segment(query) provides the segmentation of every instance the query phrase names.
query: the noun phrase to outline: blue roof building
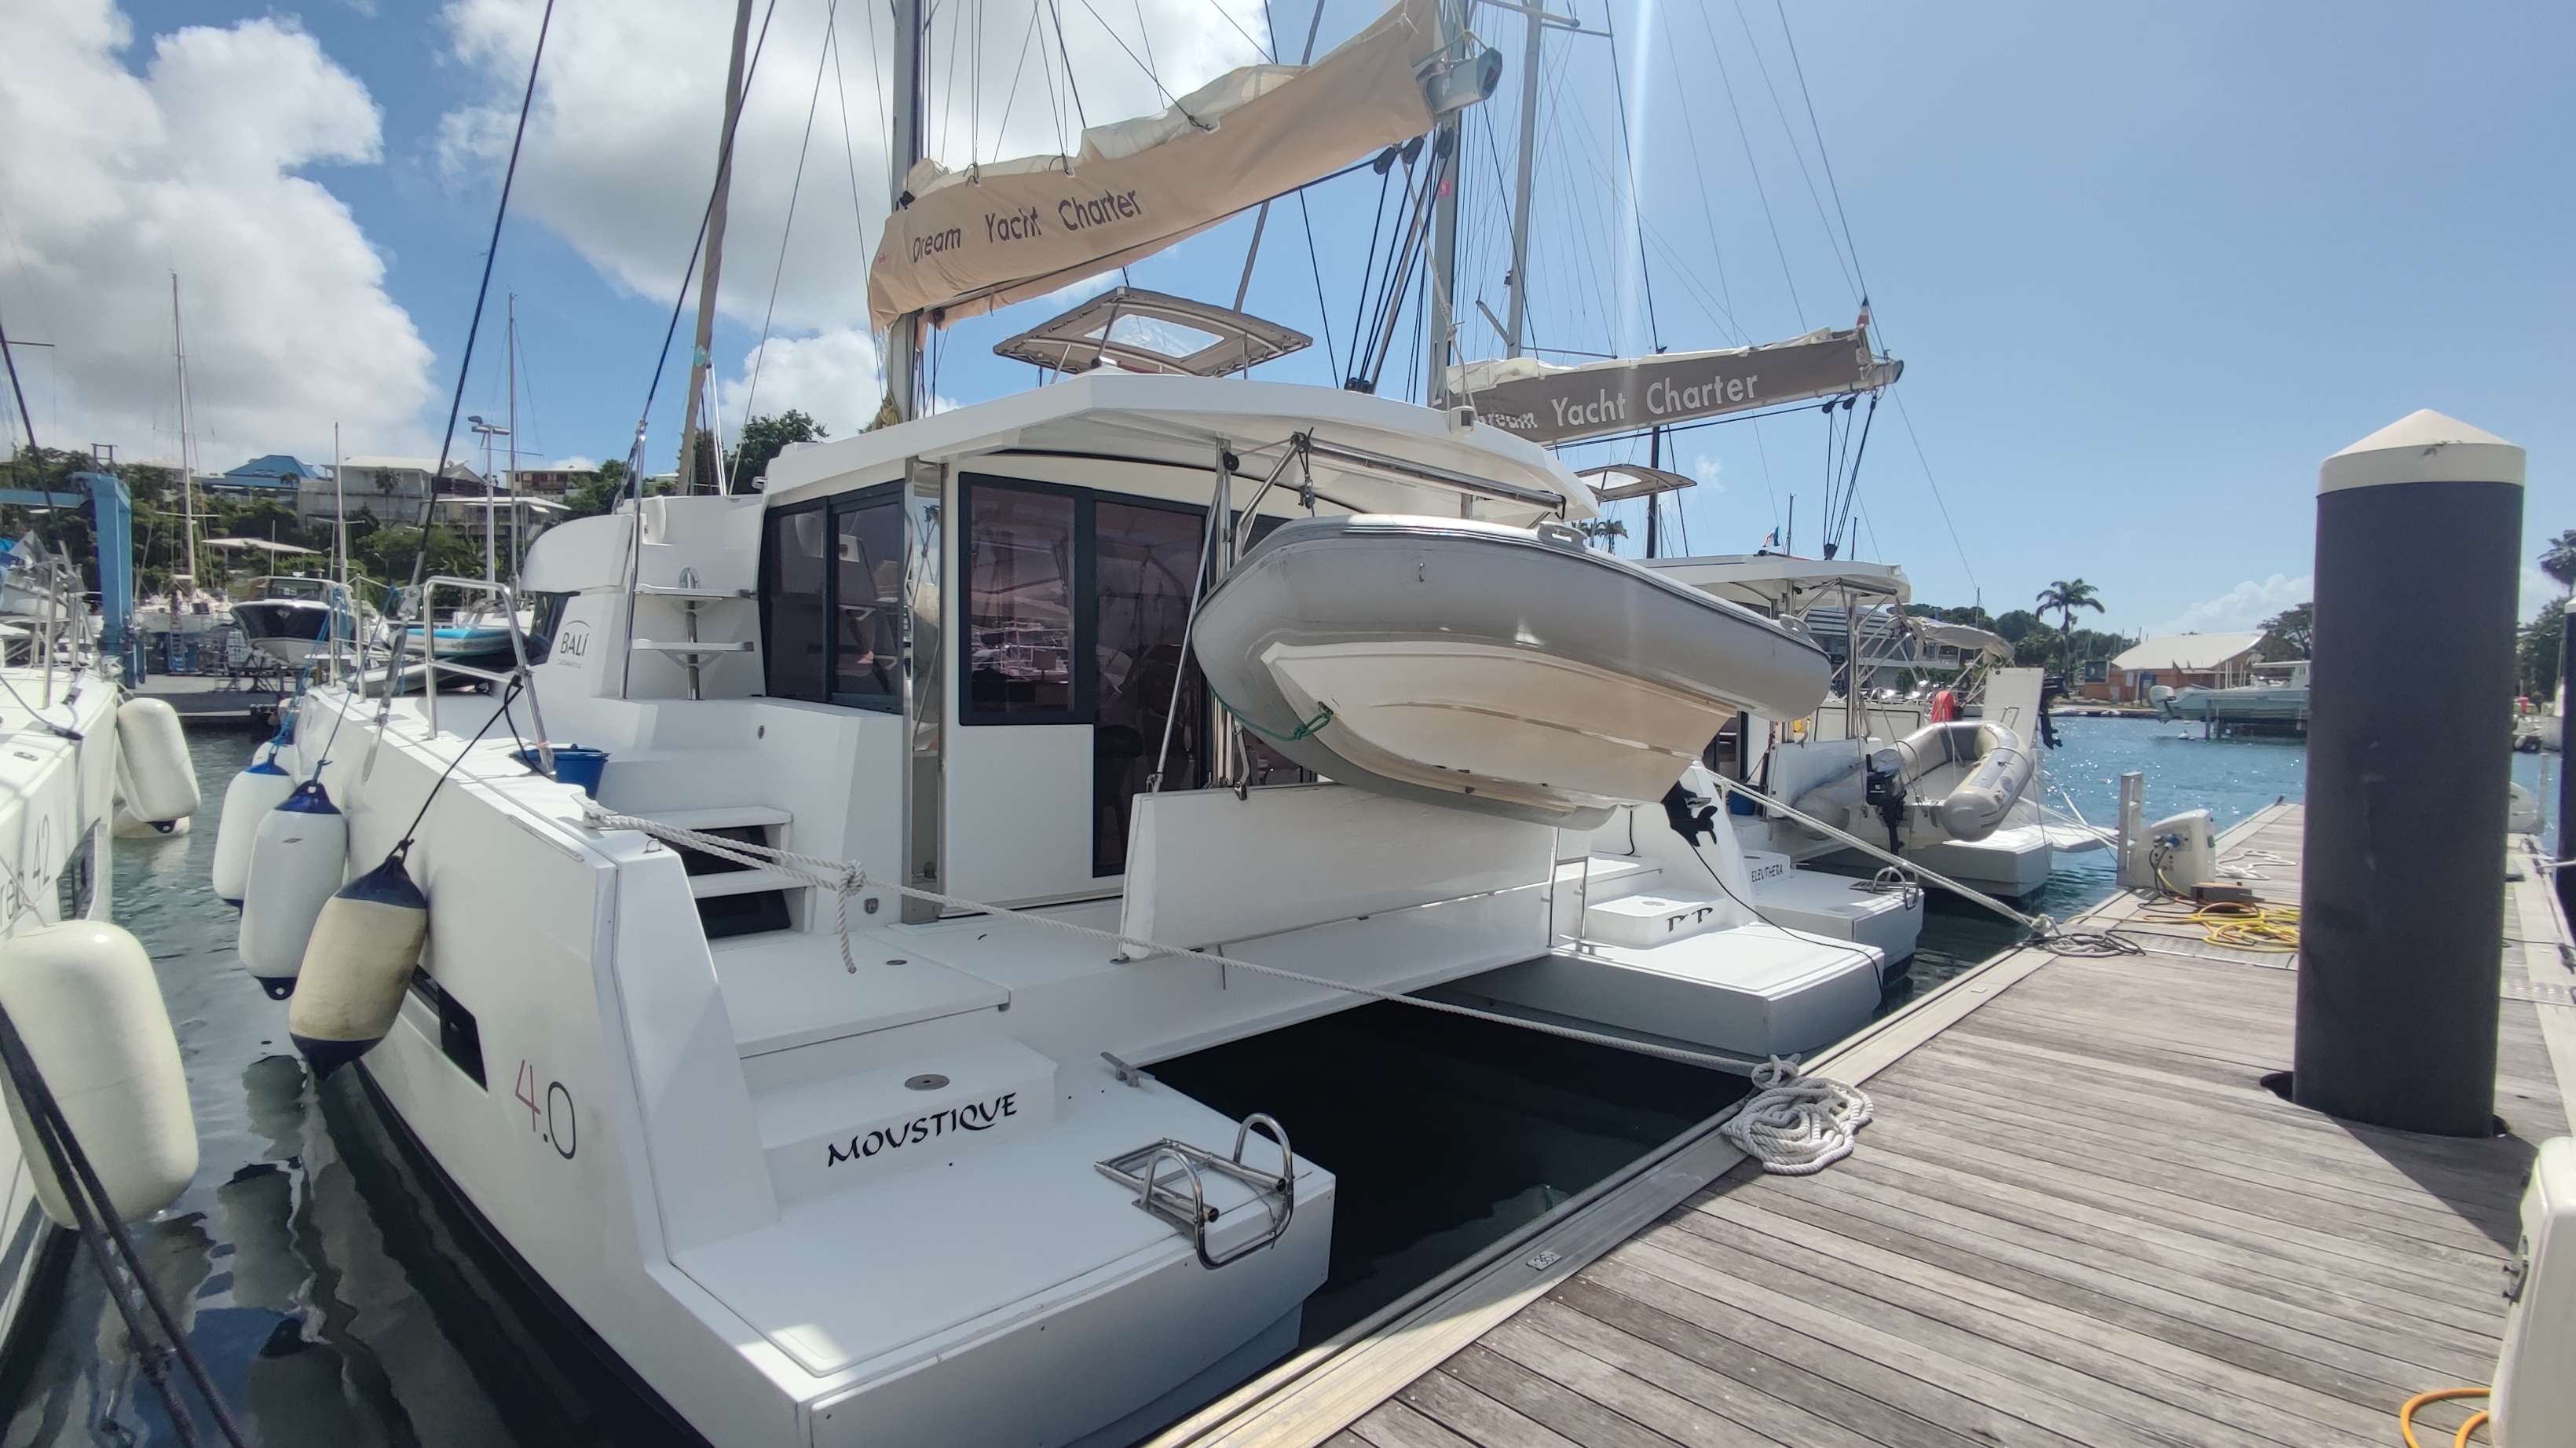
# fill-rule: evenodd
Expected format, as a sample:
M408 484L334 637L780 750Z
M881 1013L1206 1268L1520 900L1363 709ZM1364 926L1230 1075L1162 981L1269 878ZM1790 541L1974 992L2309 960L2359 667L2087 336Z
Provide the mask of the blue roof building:
M196 481L209 492L245 498L273 498L291 507L301 485L306 479L328 479L329 468L306 464L287 454L271 454L254 459L219 475L202 475Z

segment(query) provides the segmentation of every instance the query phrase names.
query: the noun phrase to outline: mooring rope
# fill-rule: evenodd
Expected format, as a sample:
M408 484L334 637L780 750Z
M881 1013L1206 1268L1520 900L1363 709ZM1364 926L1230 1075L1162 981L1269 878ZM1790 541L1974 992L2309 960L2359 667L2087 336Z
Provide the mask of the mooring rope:
M856 973L847 917L848 899L873 886L946 908L1034 924L1133 951L1178 957L1401 1005L1736 1074L1765 1069L1751 1058L1697 1051L1504 1014L1315 975L1100 929L1044 914L994 905L904 885L886 885L872 880L859 865L713 835L641 817L615 813L585 799L582 823L594 830L625 829L757 869L770 869L835 895L841 957L847 972Z
M1773 1057L1751 1073L1758 1093L1718 1130L1760 1163L1767 1173L1811 1176L1852 1153L1855 1133L1872 1119L1875 1105L1865 1091L1833 1080L1803 1074L1798 1057Z

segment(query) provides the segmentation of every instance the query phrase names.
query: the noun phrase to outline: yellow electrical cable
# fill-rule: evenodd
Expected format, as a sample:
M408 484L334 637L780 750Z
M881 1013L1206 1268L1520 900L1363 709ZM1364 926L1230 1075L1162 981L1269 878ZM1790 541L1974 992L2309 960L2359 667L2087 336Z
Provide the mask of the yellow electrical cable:
M2213 902L2178 911L2161 900L2151 900L2142 914L2157 921L2201 926L2207 943L2259 953L2294 954L2300 949L2300 912L2298 907L2255 903ZM2174 889L2159 867L2156 875L2166 897L2181 905L2190 903L2184 893Z
M2407 1400L2400 1408L2398 1414L2402 1435L2408 1448L2423 1448L2412 1431L2414 1414L2421 1407L2433 1402L2461 1398L2490 1396L2491 1389L2484 1387L2456 1387L2419 1394ZM2489 1411L2481 1410L2470 1417L2461 1427L2454 1439L2454 1448L2465 1448L2471 1433L2490 1419Z
M2263 953L2296 953L2300 946L2300 912L2297 907L2226 902L2207 903L2183 918L2185 922L2202 925L2208 943Z

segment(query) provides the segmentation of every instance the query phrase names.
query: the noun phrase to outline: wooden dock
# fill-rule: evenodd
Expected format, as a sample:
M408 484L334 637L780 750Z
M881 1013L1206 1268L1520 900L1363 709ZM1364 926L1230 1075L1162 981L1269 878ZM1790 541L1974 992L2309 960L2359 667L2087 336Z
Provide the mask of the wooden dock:
M2537 1141L2571 1130L2561 1081L2576 1081L2575 951L2545 876L2516 854L2508 902L2497 1105L2512 1134L2491 1140L2436 1138L2352 1126L2288 1105L2260 1083L2291 1061L2293 959L2209 945L2199 927L2145 918L2126 896L2087 917L2147 944L2145 954L2087 959L2019 949L1972 971L1816 1063L1822 1073L1867 1084L1877 1111L1852 1157L1812 1178L1769 1176L1704 1134L1364 1335L1306 1353L1156 1440L1163 1445L1331 1444L1333 1448L1633 1448L1712 1444L1847 1448L2121 1445L2384 1445L2395 1441L2394 1409L2414 1392L2490 1379L2521 1179ZM2302 822L2297 806L2273 806L2228 833L2221 847L2271 903L2296 904ZM2445 1441L2466 1411L2446 1403L2421 1416Z

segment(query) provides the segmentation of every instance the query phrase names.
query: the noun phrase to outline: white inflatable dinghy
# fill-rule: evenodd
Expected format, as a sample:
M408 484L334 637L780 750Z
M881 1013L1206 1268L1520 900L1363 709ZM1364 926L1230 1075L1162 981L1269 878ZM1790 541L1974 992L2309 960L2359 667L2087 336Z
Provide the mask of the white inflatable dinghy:
M1593 828L1615 804L1658 801L1722 726L1740 711L1793 718L1813 710L1829 687L1831 662L1805 634L1587 547L1577 529L1550 522L1534 528L1394 514L1294 520L1264 539L1203 602L1192 635L1196 655L1215 693L1241 722L1293 761L1330 779L1388 794L1571 828Z
M2031 783L2037 760L2012 730L1980 720L1955 720L1930 725L1872 756L1872 770L1893 777L1899 791L1919 795L1928 813L1950 840L1974 843L1993 835ZM1946 778L1942 772L1952 765L1960 767ZM1929 796L1946 783L1937 800Z

